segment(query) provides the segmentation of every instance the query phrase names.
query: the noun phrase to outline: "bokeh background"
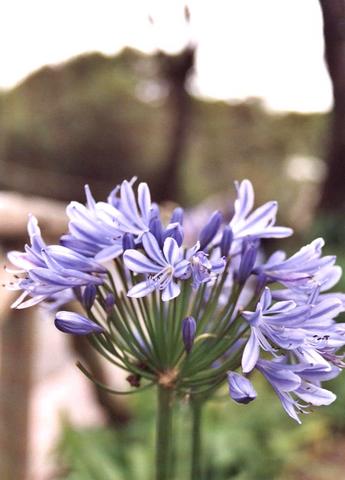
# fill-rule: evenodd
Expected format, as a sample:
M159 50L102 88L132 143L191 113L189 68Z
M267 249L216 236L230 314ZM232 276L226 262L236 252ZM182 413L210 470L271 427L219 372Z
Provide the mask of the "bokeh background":
M284 243L289 252L320 234L327 240L329 250L339 255L339 264L345 263L345 0L270 0L160 1L2 0L0 9L0 238L3 262L7 248L21 248L26 238L25 225L29 211L37 215L47 240L54 241L66 228L64 205L72 199L84 201L83 186L88 183L99 201L122 179L136 176L150 183L153 198L169 208L180 202L197 214L217 208L230 215L234 179L250 178L255 187L257 203L277 198L280 205L279 224L291 226L296 230L295 242ZM11 294L3 288L0 300L0 478L6 480L127 480L152 478L152 455L147 438L153 438L154 401L150 393L126 400L109 397L94 389L74 366L76 358L82 358L96 375L114 385L127 383L121 374L105 368L80 339L70 339L55 330L50 316L41 311L10 312ZM264 383L260 384L260 399L244 409L225 399L210 404L206 418L205 457L208 479L267 480L330 480L344 476L345 428L345 389L343 377L333 387L339 395L335 405L310 415L299 428L284 414L278 401ZM181 429L181 452L188 452ZM176 478L185 479L183 464ZM3 283L11 281L3 271Z

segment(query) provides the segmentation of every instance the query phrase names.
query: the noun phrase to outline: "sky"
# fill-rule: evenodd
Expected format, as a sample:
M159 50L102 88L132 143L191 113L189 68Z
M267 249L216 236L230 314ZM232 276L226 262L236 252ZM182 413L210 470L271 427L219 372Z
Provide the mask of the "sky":
M262 97L267 108L276 111L292 111L311 112L328 110L332 104L331 85L323 58L323 43L321 11L317 0L98 0L0 0L0 88L11 88L33 71L46 64L56 64L78 54L90 51L98 51L112 55L128 45L148 53L161 49L174 53L190 41L197 45L196 73L191 85L195 92L206 97L229 100L240 100L250 97ZM191 21L188 26L184 21L183 10L187 2L191 13ZM153 24L148 21L149 14L153 20Z

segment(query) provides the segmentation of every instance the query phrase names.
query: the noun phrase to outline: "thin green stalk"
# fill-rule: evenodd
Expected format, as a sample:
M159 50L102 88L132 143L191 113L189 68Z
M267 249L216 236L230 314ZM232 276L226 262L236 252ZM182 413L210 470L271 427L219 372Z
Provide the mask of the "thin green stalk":
M191 438L192 442L191 455L191 480L201 480L202 476L201 459L201 426L202 418L203 402L197 400L191 402L192 416L192 425Z
M172 424L173 402L173 397L174 391L170 388L166 388L162 386L158 385L157 425L156 440L156 480L172 480L171 466L172 452L172 448L173 444L172 439Z

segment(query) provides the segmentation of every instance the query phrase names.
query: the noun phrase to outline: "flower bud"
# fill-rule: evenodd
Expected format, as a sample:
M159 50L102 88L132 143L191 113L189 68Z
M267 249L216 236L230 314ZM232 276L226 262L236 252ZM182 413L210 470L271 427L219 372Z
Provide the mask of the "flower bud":
M256 399L257 394L251 382L245 377L237 373L233 372L229 372L227 376L228 376L228 380L229 392L231 398L238 403L247 404Z
M122 241L123 251L125 251L129 249L135 249L135 244L133 235L129 233L125 233L123 236Z
M84 307L86 310L90 310L92 307L96 297L97 291L96 287L94 284L90 284L85 287L85 288L82 295L82 303Z
M183 224L184 210L180 207L178 207L174 209L171 216L170 223L178 223L181 225Z
M186 352L188 353L191 351L194 341L196 330L196 324L195 319L191 316L189 316L184 319L182 323L182 337Z
M165 239L169 237L174 238L174 239L178 245L179 246L181 246L183 241L184 236L183 227L178 223L174 223L176 224L169 224L166 229L162 237L163 239L163 244Z
M243 285L252 272L255 264L257 253L257 245L253 242L246 242L243 247L241 259L239 268L238 273L238 280L241 286Z
M150 231L156 239L159 245L162 247L163 243L163 238L162 233L163 229L162 224L159 218L154 218L150 220L149 227Z
M114 306L115 302L115 296L111 293L107 293L107 294L104 301L105 305L104 306L107 313L110 313L112 310Z
M233 238L233 232L230 226L226 226L224 229L221 240L220 244L221 256L224 257L228 257Z
M222 221L222 215L219 211L215 211L211 216L208 221L204 228L201 231L199 235L200 249L203 250L213 239L217 233Z
M54 322L57 329L65 333L77 335L86 335L92 333L99 333L103 332L103 328L101 326L87 318L79 314L72 312L65 311L61 311L56 314L55 322Z
M82 290L81 286L76 286L74 287L73 288L73 292L77 300L82 304L83 304L83 299Z

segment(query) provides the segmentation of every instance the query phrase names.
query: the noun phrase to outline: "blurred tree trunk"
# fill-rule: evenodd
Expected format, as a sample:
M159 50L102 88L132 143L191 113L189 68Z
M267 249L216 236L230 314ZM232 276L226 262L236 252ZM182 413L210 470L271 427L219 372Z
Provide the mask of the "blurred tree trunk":
M121 427L127 424L133 418L129 408L123 399L119 399L119 397L111 394L94 385L94 393L98 402L102 408L108 422L108 424L117 427ZM103 365L100 361L98 354L94 351L87 340L82 336L71 335L71 340L72 346L75 352L81 357L82 363L85 363L87 367L97 380L104 384L108 383Z
M325 55L333 87L334 105L330 127L329 144L327 156L328 172L321 194L319 209L322 212L343 212L345 207L345 190L344 186L345 176L345 0L320 0L324 23Z
M163 159L163 168L158 177L155 187L155 199L159 202L166 200L176 200L179 188L179 170L186 148L191 109L191 98L186 88L186 83L190 72L194 66L195 52L195 48L189 45L180 53L176 55L169 55L162 52L158 53L157 57L162 78L167 83L169 91L168 102L168 106L170 113L171 121L168 134L166 155Z

